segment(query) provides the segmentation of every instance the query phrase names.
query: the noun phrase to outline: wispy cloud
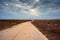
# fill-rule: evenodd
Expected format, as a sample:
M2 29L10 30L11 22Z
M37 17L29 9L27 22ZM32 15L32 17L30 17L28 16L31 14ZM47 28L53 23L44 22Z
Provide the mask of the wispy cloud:
M38 18L42 16L48 17L46 15L50 16L49 14L51 14L51 15L53 14L54 18L56 13L58 17L59 16L60 17L60 16L59 16L60 14L58 15L58 13L60 13L60 0L0 0L0 10L1 10L1 8L4 8L2 9L3 12L6 11L6 13L11 13L12 14L14 13L15 16L15 13L18 14L22 16L22 15L25 15L28 14L28 17L30 15L30 18L31 16L38 17ZM21 15L21 14L23 14ZM4 13L5 14L5 13Z
M39 16L39 14L38 9L34 9L32 8L28 5L24 5L16 4L12 4L15 6L23 9L23 12L27 13L34 16ZM26 12L26 10L27 10L27 11Z
M30 9L29 11L31 15L35 16L39 16L39 13L37 9Z

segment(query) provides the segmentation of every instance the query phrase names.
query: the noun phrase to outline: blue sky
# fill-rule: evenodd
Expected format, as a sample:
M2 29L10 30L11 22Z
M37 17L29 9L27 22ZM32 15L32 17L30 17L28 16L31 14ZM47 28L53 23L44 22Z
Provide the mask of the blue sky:
M0 19L60 19L60 0L0 0Z

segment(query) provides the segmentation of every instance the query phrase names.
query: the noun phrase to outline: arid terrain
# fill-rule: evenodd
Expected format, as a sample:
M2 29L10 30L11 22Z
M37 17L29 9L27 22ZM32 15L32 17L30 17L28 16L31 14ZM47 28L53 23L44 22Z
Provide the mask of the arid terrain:
M36 20L32 22L45 36L46 34L46 37L50 40L60 40L60 20Z
M60 40L60 20L33 20L35 21L27 20L0 20L0 31L10 28L13 26L24 22L31 21L31 22L35 27L36 25L37 30L38 28L40 32L41 31L49 40Z
M0 20L0 31L5 29L10 28L15 25L25 22L29 21L31 20Z

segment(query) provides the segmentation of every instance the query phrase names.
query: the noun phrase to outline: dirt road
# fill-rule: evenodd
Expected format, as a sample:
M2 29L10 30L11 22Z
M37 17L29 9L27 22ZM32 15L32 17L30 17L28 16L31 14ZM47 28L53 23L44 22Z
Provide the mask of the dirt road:
M36 27L32 24L30 23L32 22L24 22L26 23L19 24L12 27L4 30L2 31L0 31L0 40L48 40Z

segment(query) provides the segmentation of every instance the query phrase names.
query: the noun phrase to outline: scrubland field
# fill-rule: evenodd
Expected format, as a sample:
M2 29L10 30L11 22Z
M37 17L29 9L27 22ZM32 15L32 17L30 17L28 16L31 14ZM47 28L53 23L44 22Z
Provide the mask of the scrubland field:
M27 20L0 20L0 31L4 30L8 28L10 28L15 25L17 25L21 23L28 22L26 21L31 21L32 24L40 31L50 40L60 40L60 20L33 20L35 21Z
M48 38L50 39L48 40L60 40L60 20L36 20L31 23L34 24L44 35Z

